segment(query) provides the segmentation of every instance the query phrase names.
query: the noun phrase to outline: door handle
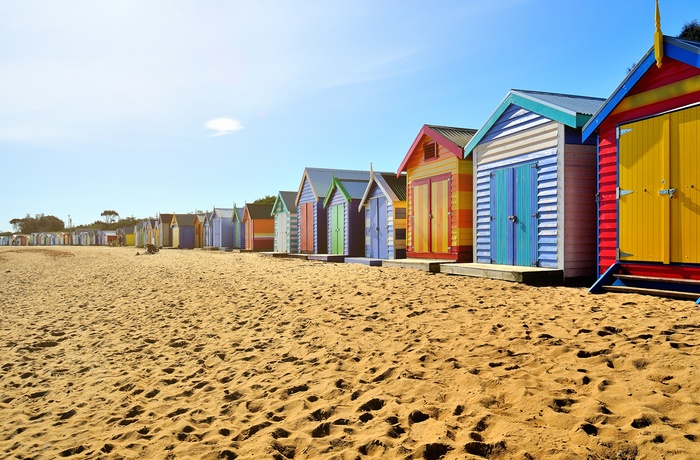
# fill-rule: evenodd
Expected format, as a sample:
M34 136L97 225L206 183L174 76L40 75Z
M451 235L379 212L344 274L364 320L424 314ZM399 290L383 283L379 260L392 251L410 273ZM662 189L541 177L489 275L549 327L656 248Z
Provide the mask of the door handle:
M510 221L515 223L517 220L517 216L513 215L509 215L508 218Z

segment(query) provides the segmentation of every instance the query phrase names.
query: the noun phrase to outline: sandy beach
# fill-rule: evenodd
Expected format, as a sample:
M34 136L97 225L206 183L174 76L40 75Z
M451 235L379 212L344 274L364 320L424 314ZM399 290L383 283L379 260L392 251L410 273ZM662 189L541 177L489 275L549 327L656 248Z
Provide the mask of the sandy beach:
M0 248L0 457L10 459L102 458L107 459L359 459L372 457L406 459L700 459L700 314L693 302L621 294L589 295L584 288L538 288L498 281L426 273L414 270L267 258L256 254L198 250L161 250L157 255L144 255L142 249L89 247Z

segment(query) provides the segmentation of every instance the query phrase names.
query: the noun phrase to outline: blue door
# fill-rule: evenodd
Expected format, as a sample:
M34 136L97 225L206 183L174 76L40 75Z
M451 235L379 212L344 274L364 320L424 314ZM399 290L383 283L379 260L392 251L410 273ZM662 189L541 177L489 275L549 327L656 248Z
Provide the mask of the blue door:
M490 194L491 220L491 262L497 264L524 266L537 266L537 170L536 162L497 170L491 174Z
M388 257L387 226L387 201L386 197L379 197L370 199L370 257L375 258L384 259Z

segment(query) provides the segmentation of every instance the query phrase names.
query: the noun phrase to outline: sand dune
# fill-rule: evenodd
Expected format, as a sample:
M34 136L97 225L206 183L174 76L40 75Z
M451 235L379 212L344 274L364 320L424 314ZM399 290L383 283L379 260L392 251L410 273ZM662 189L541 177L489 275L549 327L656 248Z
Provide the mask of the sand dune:
M700 316L694 303L630 295L590 295L580 288L537 288L496 281L429 274L408 269L340 265L209 251L164 250L155 255L136 255L137 248L0 248L0 458L124 458L274 459L439 458L589 459L700 458Z

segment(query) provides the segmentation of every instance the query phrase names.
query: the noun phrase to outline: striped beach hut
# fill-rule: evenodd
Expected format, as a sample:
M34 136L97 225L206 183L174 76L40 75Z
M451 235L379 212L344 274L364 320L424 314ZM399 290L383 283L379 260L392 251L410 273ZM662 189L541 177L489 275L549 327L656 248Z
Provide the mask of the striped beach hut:
M369 171L361 171L334 169L308 168L304 169L295 204L297 208L298 220L298 253L309 254L315 254L324 253L328 249L327 212L323 205L324 200L334 178L369 181Z
M698 229L700 225L700 43L665 36L656 38L657 47L651 47L583 129L583 139L598 139L598 190L597 263L599 279L592 289L592 293L607 290L645 292L687 298L700 297L700 271L700 249Z
M274 219L272 216L272 204L245 204L243 215L243 221L245 228L245 249L249 251L272 251L274 247Z
M197 218L197 214L173 214L171 222L172 236L172 246L181 249L191 249L195 248L195 225Z
M555 93L519 90L511 90L465 148L465 157L471 156L474 162L475 236L474 261L478 263L539 267L562 270L564 278L593 277L595 273L595 196L596 152L595 141L581 141L581 129L605 99Z
M296 252L298 247L297 228L298 224L297 219L297 209L295 205L296 192L292 191L279 191L272 209L272 215L274 219L274 251L284 253Z
M359 205L368 184L370 173L367 179L347 179L333 178L323 203L327 216L327 253L337 255L364 256L364 243L365 223L364 214Z
M365 225L365 257L381 259L401 259L406 257L406 175L402 174L398 176L393 173L378 173L370 169L370 179L359 205L359 209L364 211Z
M234 202L232 210L233 237L232 246L233 249L245 249L245 223L243 222L243 218L245 207L236 207Z
M473 167L471 159L463 159L465 147L476 133L475 129L430 125L424 125L418 134L399 167L396 175L406 172L407 176L407 195L408 211L407 234L407 258L441 259L462 262L471 262L473 249L473 220L472 211Z

